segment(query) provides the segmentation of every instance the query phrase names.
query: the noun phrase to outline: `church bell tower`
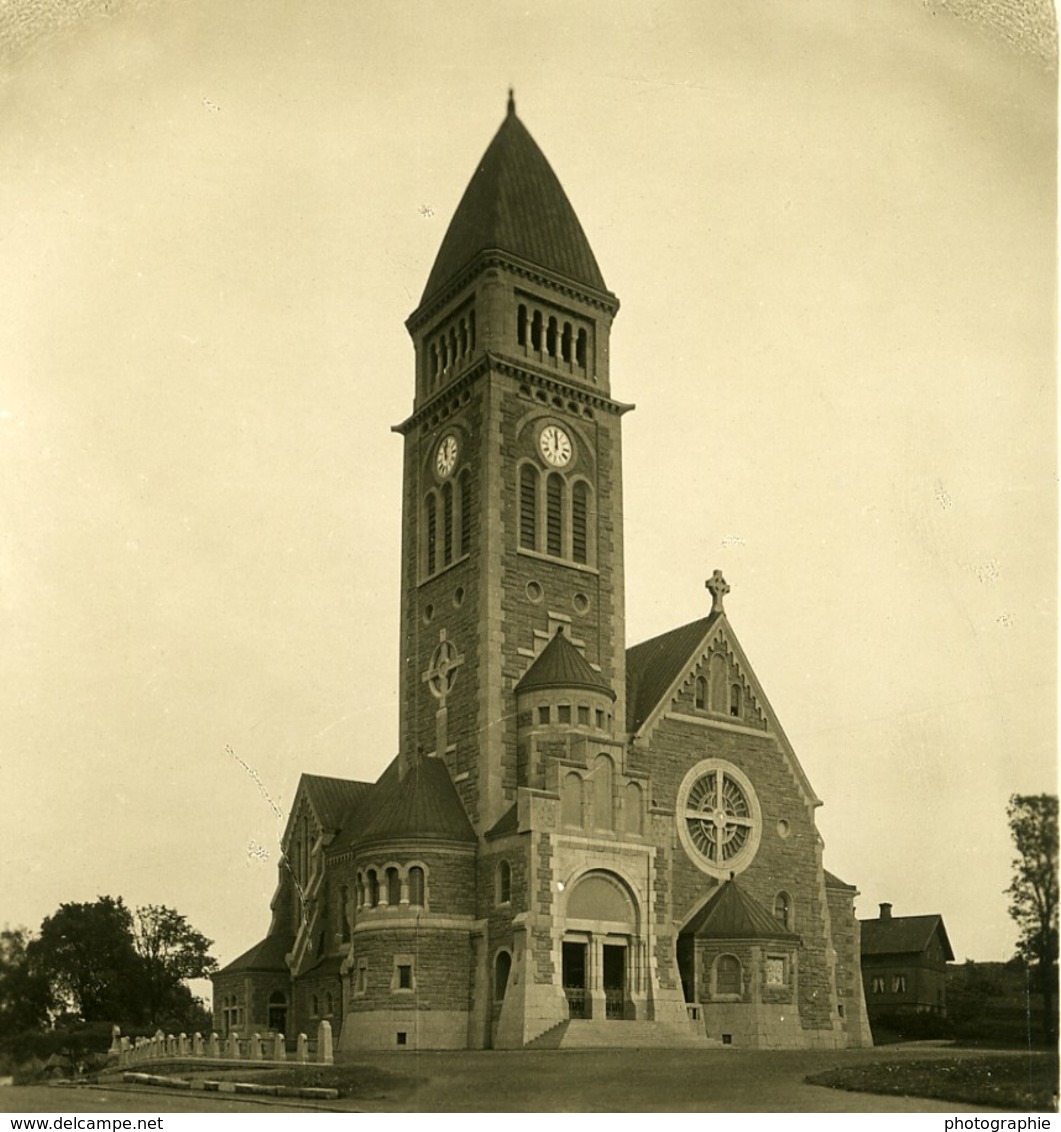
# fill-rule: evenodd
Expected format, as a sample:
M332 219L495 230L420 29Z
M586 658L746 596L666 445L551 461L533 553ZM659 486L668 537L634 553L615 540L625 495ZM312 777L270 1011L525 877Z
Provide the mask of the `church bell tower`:
M623 728L625 684L624 594L620 423L627 406L611 399L608 338L619 300L608 290L584 232L554 172L519 118L510 92L506 116L478 165L447 230L419 304L406 322L416 350L413 413L396 429L404 438L400 723L400 766L406 771L418 757L443 759L473 825L481 837L514 808L518 787L532 785L533 771L518 754L516 686L551 639L561 632L613 697L586 725L619 739Z

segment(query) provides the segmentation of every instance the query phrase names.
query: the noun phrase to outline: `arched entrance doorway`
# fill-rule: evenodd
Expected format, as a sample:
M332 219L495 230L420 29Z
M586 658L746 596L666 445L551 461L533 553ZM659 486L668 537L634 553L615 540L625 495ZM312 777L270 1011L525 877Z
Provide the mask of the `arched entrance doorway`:
M570 889L566 904L562 944L562 984L570 1017L621 1020L642 1016L644 997L644 959L638 924L639 920L635 899L626 884L616 875L603 871L594 871L582 875Z

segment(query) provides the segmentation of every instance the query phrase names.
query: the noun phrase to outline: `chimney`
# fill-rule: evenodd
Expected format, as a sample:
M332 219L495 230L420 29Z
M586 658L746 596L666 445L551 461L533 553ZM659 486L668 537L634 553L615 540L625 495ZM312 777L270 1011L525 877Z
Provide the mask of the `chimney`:
M879 907L880 911L879 916L880 920L890 920L892 917L892 903L880 903Z

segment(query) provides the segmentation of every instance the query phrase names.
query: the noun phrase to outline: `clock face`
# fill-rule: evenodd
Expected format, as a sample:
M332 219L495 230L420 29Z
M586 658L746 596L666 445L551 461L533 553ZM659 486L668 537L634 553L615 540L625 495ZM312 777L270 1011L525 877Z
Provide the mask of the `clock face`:
M570 462L573 452L572 443L569 437L563 429L555 425L548 425L541 432L539 442L542 455L547 462L556 467L564 467Z
M440 442L436 453L435 464L438 475L443 478L448 477L453 471L456 465L458 456L458 446L456 438L452 434L447 436Z

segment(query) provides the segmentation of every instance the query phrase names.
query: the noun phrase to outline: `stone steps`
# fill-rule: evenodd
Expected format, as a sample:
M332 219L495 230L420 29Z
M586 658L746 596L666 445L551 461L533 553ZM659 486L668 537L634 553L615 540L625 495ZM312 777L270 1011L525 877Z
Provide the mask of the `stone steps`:
M722 1048L719 1040L707 1037L692 1024L650 1021L586 1020L573 1019L569 1021L557 1047L563 1049L588 1048ZM550 1036L554 1031L548 1031L542 1038Z

